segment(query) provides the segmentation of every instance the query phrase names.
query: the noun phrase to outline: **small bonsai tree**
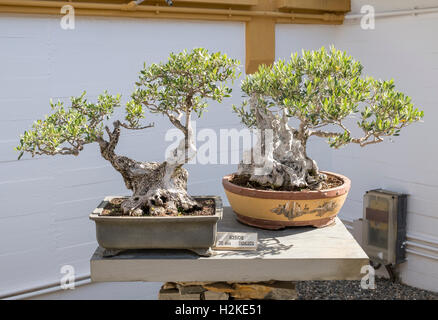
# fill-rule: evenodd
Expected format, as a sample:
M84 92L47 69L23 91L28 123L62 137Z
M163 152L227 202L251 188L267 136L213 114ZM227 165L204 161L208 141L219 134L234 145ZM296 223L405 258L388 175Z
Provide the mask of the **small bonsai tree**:
M131 100L126 104L124 120L115 120L111 128L105 123L112 115L116 107L120 107L120 96L111 96L107 92L99 96L96 103L90 103L85 98L85 93L79 97L71 98L71 107L65 108L62 102L51 103L53 113L42 120L35 121L31 130L24 132L16 149L21 152L20 158L25 151L33 155L78 155L86 144L95 143L99 145L101 154L122 176L127 188L133 191L132 195L121 204L124 214L135 215L158 215L187 213L200 208L199 204L187 193L187 171L182 166L196 153L190 121L192 114L200 116L207 106L207 99L220 102L231 94L231 89L226 85L226 81L235 79L239 62L219 52L210 54L206 49L198 48L190 52L184 51L177 54L171 54L167 62L146 66L142 69ZM153 113L159 113L167 116L173 125L184 133L184 139L171 155L162 163L136 161L125 156L118 155L115 151L122 129L139 130L150 128L153 124L143 124L146 109Z
M313 136L327 138L331 148L339 148L349 143L354 143L364 146L384 141L384 137L398 136L401 129L423 117L423 112L414 108L410 97L395 90L393 80L387 81L376 80L370 77L362 78L362 65L344 52L339 51L332 47L328 52L323 48L317 51L303 51L301 57L294 53L289 61L279 60L271 67L262 65L256 73L246 77L241 86L246 98L240 107L234 106L234 111L238 114L245 125L265 131L270 131L272 135L272 145L265 139L260 139L256 147L265 152L259 164L255 160L240 163L238 174L249 176L249 180L273 189L294 190L303 188L320 189L327 177L319 172L316 162L308 157L306 147L308 139ZM356 123L362 133L360 137L355 137L347 126L348 118L356 119ZM289 123L289 118L295 118L298 124L295 129ZM269 168L268 172L261 174L260 167ZM272 147L268 153L266 147Z

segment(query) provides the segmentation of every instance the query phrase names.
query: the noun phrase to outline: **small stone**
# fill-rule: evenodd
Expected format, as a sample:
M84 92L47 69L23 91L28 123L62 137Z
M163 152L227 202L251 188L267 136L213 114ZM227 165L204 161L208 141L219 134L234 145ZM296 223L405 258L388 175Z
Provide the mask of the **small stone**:
M247 283L234 283L233 286L235 290L229 294L235 299L258 299L281 300L295 300L297 297L297 293L295 289L295 285L293 282L279 281L267 281L269 282Z
M159 292L159 300L200 300L200 294L181 294L179 290L177 289L161 289Z
M245 284L235 283L234 285L235 291L234 291L230 293L233 298L242 299L264 299L272 290L272 288L268 286L261 284L251 283Z
M161 288L162 289L177 289L177 287L176 283L172 282L167 282L163 284Z
M204 300L229 300L229 294L224 292L216 292L210 291L206 291L202 294L204 295Z
M202 286L200 285L183 285L179 283L176 283L177 287L179 290L181 294L199 294L205 291L207 290Z
M132 216L142 216L144 212L143 211L141 208L138 208L134 210L129 214Z
M264 299L271 300L293 300L297 299L298 295L293 282L278 282L272 285L272 290L266 295Z
M212 282L196 281L192 281L188 282L179 282L177 283L183 286L198 285L202 285L202 286L206 284L212 283Z
M178 289L160 289L158 297L159 300L181 300L181 297L180 293Z
M124 251L125 250L115 249L103 249L102 256L105 257L111 257L115 256Z
M207 283L202 286L209 291L217 292L221 292L230 293L234 291L234 289L232 285L225 282L216 282L212 283Z
M181 294L180 299L183 300L201 300L201 294L199 293L195 294Z

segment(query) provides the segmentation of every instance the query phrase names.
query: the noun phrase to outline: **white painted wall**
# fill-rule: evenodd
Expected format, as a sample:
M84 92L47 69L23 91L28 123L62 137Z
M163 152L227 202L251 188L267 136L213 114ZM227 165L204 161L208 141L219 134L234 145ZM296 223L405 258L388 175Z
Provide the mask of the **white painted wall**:
M364 64L364 73L382 79L394 79L398 89L411 96L415 105L425 111L424 123L414 125L405 129L392 143L388 141L363 148L353 144L340 150L333 150L319 141L312 144L310 151L312 156L317 160L326 157L331 159L328 167L319 167L344 174L352 179L352 187L348 199L341 212L341 216L348 222L362 217L362 197L366 190L382 188L409 194L408 205L408 261L401 266L401 278L405 283L431 290L438 291L438 202L438 171L435 160L438 156L436 126L434 121L438 115L437 107L438 97L437 85L438 73L438 42L434 40L438 29L438 13L432 14L376 19L375 30L362 30L358 22L347 20L343 26L316 26L278 25L276 35L277 43L276 52L277 58L288 58L291 52L303 49L317 49L323 46L335 45L339 49L344 50ZM402 7L398 1L355 1L352 9L360 12L360 4L374 4L377 11L407 9L414 1L406 2ZM438 1L423 1L423 4L438 6Z
M49 110L48 99L65 99L86 89L91 100L106 88L112 93L122 93L126 101L143 61L154 62L164 59L169 52L201 46L213 50L220 50L244 62L244 25L239 23L163 21L129 19L77 18L75 31L64 31L59 26L59 19L45 16L0 15L0 199L3 207L0 213L0 296L56 282L63 276L58 272L63 264L75 266L77 276L89 275L89 259L96 246L93 223L86 216L105 195L126 193L121 177L101 158L95 146L88 146L79 157L39 157L32 159L26 156L17 162L13 149L20 133ZM433 121L437 113L438 43L435 39L438 26L438 14L415 17L401 17L377 20L375 31L364 31L354 22L339 26L277 25L277 58L287 58L292 51L317 48L334 44L363 62L366 73L377 77L394 78L399 88L413 97L415 103L425 110L425 123L407 128L395 142L371 146L365 149L355 146L332 152L323 141L311 141L310 153L318 161L321 168L341 172L349 176L354 184L342 214L347 222L362 216L361 198L365 190L380 187L410 193L408 229L409 233L408 260L402 268L402 280L409 284L438 291L438 260L426 256L438 257L437 171L434 161L438 154ZM138 159L162 161L165 148L164 134L170 126L165 118L151 116L157 127L148 131L124 133L118 151ZM131 297L147 298L155 295L158 284L117 284L117 296L107 295L110 285L85 285L74 292L49 294L45 298L80 297L108 298ZM189 165L190 179L189 191L193 194L218 194L225 198L220 181L221 177L235 169L234 165ZM238 118L230 112L232 103L239 103L240 93L236 83L234 96L222 105L213 104L198 126L219 129L239 126ZM399 2L391 0L382 5L376 0L376 11L411 7L414 1L407 1L401 8ZM438 5L437 1L415 1L426 6ZM353 10L358 12L363 1L353 1ZM138 143L144 144L144 148L133 150Z

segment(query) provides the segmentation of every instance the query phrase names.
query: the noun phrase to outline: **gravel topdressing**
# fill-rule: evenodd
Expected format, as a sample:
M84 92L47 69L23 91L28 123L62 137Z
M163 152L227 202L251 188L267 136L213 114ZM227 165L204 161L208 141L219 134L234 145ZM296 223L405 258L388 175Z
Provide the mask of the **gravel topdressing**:
M393 283L389 280L381 278L376 278L376 289L373 290L369 289L367 290L361 289L360 281L349 281L345 280L327 281L301 281L296 283L296 287L298 295L298 300L438 300L438 293L435 293L398 283Z

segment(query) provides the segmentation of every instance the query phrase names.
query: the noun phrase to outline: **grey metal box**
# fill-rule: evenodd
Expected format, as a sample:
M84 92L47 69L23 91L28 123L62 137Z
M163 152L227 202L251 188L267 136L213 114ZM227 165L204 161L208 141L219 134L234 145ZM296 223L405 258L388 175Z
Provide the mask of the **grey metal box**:
M363 248L371 259L386 265L391 264L395 265L405 261L406 224L407 210L407 194L393 192L381 189L368 191L364 196L363 207Z

